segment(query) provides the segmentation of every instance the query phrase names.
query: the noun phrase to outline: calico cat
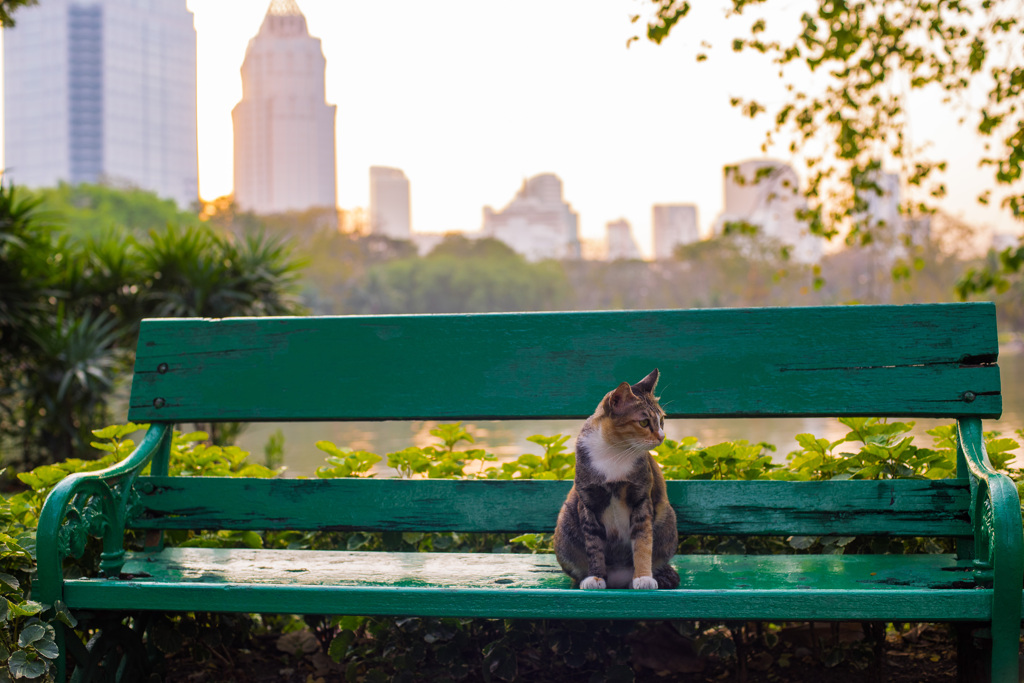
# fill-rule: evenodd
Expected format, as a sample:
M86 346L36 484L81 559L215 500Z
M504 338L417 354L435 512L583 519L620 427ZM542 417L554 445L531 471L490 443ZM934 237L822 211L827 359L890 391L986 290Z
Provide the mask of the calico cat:
M576 443L576 471L574 484L560 511L554 536L556 556L563 570L583 589L626 588L641 589L676 588L680 581L677 571L668 563L676 550L678 539L675 511L669 505L662 471L648 452L664 440L664 413L653 393L660 373L656 369L634 386L624 382L603 397L596 410L584 423Z

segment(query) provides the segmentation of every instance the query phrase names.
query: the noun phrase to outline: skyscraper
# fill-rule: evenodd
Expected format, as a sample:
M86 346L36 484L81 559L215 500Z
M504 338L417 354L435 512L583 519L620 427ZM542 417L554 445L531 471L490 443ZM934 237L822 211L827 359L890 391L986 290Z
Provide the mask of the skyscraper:
M198 175L196 105L196 35L192 16L184 0L48 0L18 11L16 28L4 30L5 173L15 182L32 187L55 186L59 181L127 183L174 199L184 208L198 199Z
M606 223L606 256L608 261L623 260L641 260L641 253L633 236L631 226L625 218Z
M411 233L410 189L409 181L401 169L374 166L369 169L370 185L369 228L371 233L383 235L396 239L410 239Z
M677 246L696 242L699 238L699 232L697 222L697 206L685 204L669 204L667 205L653 205L652 210L654 257L659 260L671 259Z
M325 103L325 61L320 40L309 35L305 17L294 0L272 0L259 31L249 42L241 69L243 96L232 112L234 128L234 198L240 208L258 213L270 213L336 206L335 125L336 106Z
M714 225L714 234L722 234L729 223L744 222L759 227L758 237L775 241L790 248L792 259L802 263L814 263L820 260L822 252L821 239L810 234L806 224L800 218L800 212L807 208L807 203L799 188L799 178L790 164L768 159L744 161L735 166L727 166L724 171L724 209Z
M484 206L483 235L501 240L531 261L546 259L580 259L581 247L578 228L578 216L564 199L562 182L556 174L546 173L524 180L522 187L504 209L496 211L489 206Z

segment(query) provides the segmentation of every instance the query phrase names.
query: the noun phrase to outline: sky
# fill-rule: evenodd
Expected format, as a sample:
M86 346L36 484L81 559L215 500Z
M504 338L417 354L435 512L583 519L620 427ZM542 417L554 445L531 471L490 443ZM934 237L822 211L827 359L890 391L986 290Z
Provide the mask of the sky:
M763 59L732 53L728 45L749 24L725 20L722 0L703 0L660 47L642 39L627 47L627 39L643 29L629 17L652 4L641 0L435 0L298 0L312 35L320 39L327 62L326 101L336 106L338 204L345 209L367 206L371 165L400 167L410 180L413 230L419 232L474 231L480 228L483 206L505 207L525 178L543 172L555 172L564 182L565 198L579 214L583 237L601 239L607 222L626 217L644 253L651 253L651 206L656 203L696 203L701 230L706 233L722 207L722 166L759 156L767 121L749 121L728 104L731 96L758 97L769 103L783 102L784 92L774 68ZM258 30L270 0L186 0L195 20L198 40L198 124L200 195L207 200L232 192L232 109L241 97L240 68L248 41ZM981 147L969 130L956 125L955 115L939 113L933 98L922 97L912 107L912 135L949 159L947 211L990 228L1010 232L1015 227L1001 212L976 206L974 199L991 175L974 167ZM701 40L713 44L710 59L699 64L695 59ZM781 5L791 14L802 0L789 0ZM770 155L788 160L785 152Z

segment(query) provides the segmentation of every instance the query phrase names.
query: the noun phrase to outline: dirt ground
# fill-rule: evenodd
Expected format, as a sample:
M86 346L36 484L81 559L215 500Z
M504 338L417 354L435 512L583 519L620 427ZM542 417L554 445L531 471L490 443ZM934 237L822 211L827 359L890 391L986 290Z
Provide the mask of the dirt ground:
M888 632L881 644L865 636L860 624L820 624L786 626L767 639L750 625L743 668L738 666L736 657L697 656L694 642L683 637L668 624L654 625L630 639L633 680L640 682L650 681L780 683L826 682L833 683L954 683L957 679L956 638L948 626L923 624ZM327 683L346 680L345 671L350 662L334 663L323 653L311 634L300 632L281 637L261 636L253 639L254 648L218 655L201 664L178 657L170 658L164 680L174 682L261 683L273 681L287 683ZM555 661L558 654L533 652L533 666L520 665L518 680L565 683L629 680L628 671L614 676L601 670L600 662L590 662L578 676L566 675L563 666L557 676L545 677L543 660ZM368 682L437 680L418 676L416 671L382 673L360 669L354 679ZM472 670L460 681L496 681L501 679ZM882 661L876 661L875 652L881 647Z

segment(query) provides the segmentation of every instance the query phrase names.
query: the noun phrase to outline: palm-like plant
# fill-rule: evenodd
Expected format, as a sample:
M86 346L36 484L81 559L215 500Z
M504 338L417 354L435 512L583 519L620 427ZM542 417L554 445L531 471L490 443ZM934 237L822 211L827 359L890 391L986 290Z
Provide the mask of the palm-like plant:
M282 240L268 237L262 233L247 234L239 239L215 233L208 226L181 228L169 226L165 232L150 231L150 244L139 245L144 269L152 276L146 284L144 296L147 315L167 317L224 317L250 315L277 315L294 314L301 309L294 295L294 288L302 262L293 257Z
M108 313L94 314L88 310L78 316L67 315L65 306L60 305L53 325L40 326L29 334L38 353L33 372L22 388L27 435L34 436L31 442L23 444L24 460L35 461L43 454L54 459L64 459L86 451L92 426L107 422L107 400L114 386L115 374L123 359L124 351L117 346L123 334L119 321Z
M52 228L40 210L38 199L23 196L14 186L0 184L0 354L16 352L24 340L21 332L43 309L46 296L50 294L54 279L46 263Z
M139 322L143 317L285 315L301 311L294 290L301 265L283 241L258 232L237 237L217 233L210 225L170 226L141 239L118 225L82 234L48 223L39 199L0 184L0 458L5 447L17 446L17 456L5 458L27 467L86 453L90 428L104 422L116 375L130 363Z

